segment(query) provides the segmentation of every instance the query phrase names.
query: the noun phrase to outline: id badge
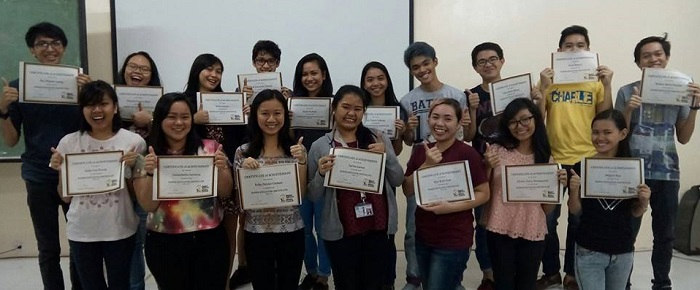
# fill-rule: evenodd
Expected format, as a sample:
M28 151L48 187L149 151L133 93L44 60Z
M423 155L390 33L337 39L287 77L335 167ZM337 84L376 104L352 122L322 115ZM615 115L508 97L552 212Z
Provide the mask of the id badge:
M360 203L355 206L355 212L356 218L360 218L372 216L374 215L372 204L362 202L364 203Z

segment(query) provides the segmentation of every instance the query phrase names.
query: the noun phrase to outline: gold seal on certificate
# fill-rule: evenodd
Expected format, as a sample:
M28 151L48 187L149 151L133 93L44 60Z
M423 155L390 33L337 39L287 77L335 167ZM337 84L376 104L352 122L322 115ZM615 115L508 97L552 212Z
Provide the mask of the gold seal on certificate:
M288 104L289 110L293 112L293 117L291 123L291 128L322 129L331 129L331 108L332 98L313 97L292 97L288 99Z
M595 82L598 80L597 73L597 68L599 65L599 58L597 53L586 51L580 51L578 52L560 52L552 53L552 68L554 72L553 81L554 84L565 84L574 83Z
M243 87L247 85L248 86L252 87L254 95L249 97L253 98L260 92L266 89L276 90L281 91L282 87L282 76L280 72L264 72L266 73L244 74L240 74L237 76L238 80L238 85L239 91L243 91Z
M170 200L193 199L215 197L217 193L218 170L214 164L214 156L159 156L157 168L154 170L153 183L153 200Z
M474 200L474 192L468 160L454 162L442 163L414 171L414 191L417 204L421 205L425 205L441 201L453 202L452 201Z
M502 167L503 202L512 202L525 203L523 202L536 203L543 203L560 204L561 202L564 186L558 181L558 171L562 167L557 164L534 164L530 165L507 165Z
M105 152L75 153L66 154L62 166L61 174L62 184L62 196L67 197L83 195L107 193L124 188L124 163L120 161L124 151L109 151Z
M367 192L377 194L383 194L386 153L381 153L365 150L342 147L337 148L331 148L330 154L335 155L335 160L332 169L325 175L324 186L342 189Z
M532 86L530 73L527 73L499 80L495 82L489 83L489 88L491 99L491 106L493 114L496 115L500 114L510 102L518 98L530 98Z
M397 134L395 124L395 120L399 118L399 106L371 106L366 109L363 119L362 124L369 128L375 129L381 132L386 135L392 140L397 138Z
M20 62L19 83L19 102L54 104L77 104L78 87L77 76L82 72L82 68L72 66L39 64Z
M596 158L588 157L581 160L581 198L599 198L620 199L637 198L637 186L644 183L644 162L642 158Z
M297 163L288 163L265 166L255 169L236 168L236 175L241 205L244 210L268 208L273 208L300 205L300 189L298 169Z
M163 94L163 88L156 86L137 86L113 85L119 101L119 111L120 117L124 120L132 120L133 114L138 111L139 102L143 110L152 112L154 109L157 102Z
M216 92L214 93L198 93L197 100L197 106L202 106L209 114L209 124L224 125L241 125L246 124L246 119L244 115L243 110L245 103L245 93L230 93Z
M688 84L694 82L691 77L681 72L659 68L644 68L641 82L640 95L643 103L682 106L690 106L694 98L688 91Z

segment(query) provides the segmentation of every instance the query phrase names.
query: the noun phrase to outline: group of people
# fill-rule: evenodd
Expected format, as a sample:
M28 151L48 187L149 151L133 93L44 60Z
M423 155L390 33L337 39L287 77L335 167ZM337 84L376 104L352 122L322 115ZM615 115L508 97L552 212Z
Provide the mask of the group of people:
M224 65L214 54L200 54L192 64L185 91L163 94L152 112L139 109L128 123L120 118L118 97L111 84L79 74L78 106L18 102L18 80L4 84L0 108L0 126L4 142L13 147L23 134L26 148L22 156L22 178L26 181L27 199L39 249L39 262L44 289L65 289L59 261L60 249L56 210L60 207L66 216L73 289L143 289L146 264L160 289L232 289L252 281L253 289L327 289L332 269L335 289L394 289L397 254L394 240L400 216L395 190L400 186L406 198L406 289L447 290L460 289L473 242L483 277L478 289L542 289L561 284L567 289L624 289L630 285L634 246L642 215L651 204L654 241L652 289L671 289L670 268L680 175L674 137L683 144L691 139L700 102L700 84L688 83L688 94L694 97L690 107L642 104L638 81L620 88L613 108L611 81L614 72L600 65L595 82L554 85L550 67L543 70L530 98L516 99L495 117L490 107L489 83L500 80L505 59L501 46L489 42L476 45L471 54L473 69L482 77L482 83L464 91L440 82L437 75L438 58L432 46L415 41L404 52L404 62L420 85L398 100L387 68L379 62L369 62L362 70L359 85L344 85L334 92L328 65L320 55L311 52L297 62L292 89L254 91L246 85L239 90L257 95L245 110L249 115L247 126L210 125L208 111L196 106L197 92L220 92ZM568 189L568 227L563 279L560 273L559 242L556 228L562 205L503 201L502 166L560 162L556 178ZM211 155L218 170L217 198L154 201L153 178L159 156ZM108 193L62 198L59 175L65 154L122 150L127 188ZM242 210L233 173L237 168L252 169L282 163L297 163L302 197L301 206ZM637 185L637 198L621 200L580 197L581 158L594 156L599 158L644 157L646 183ZM335 156L328 152L337 146L386 153L383 193L375 194L324 186L324 177L334 166ZM421 168L457 161L468 161L474 200L417 205L412 176ZM332 97L332 130L292 129L287 97ZM61 28L45 21L29 28L25 43L41 64L60 64L68 42ZM140 51L127 56L114 83L132 86L160 86L160 73L149 53ZM665 37L651 36L641 40L633 50L637 67L665 68L670 57L670 44ZM393 140L361 123L369 106L400 106L400 117L394 122L398 137ZM282 54L276 43L262 39L253 46L252 63L258 73L276 71ZM558 51L571 52L590 49L587 29L572 25L562 31ZM412 152L404 170L397 157L405 147ZM360 215L358 206L372 209ZM303 264L307 273L299 285ZM238 265L230 276L238 253ZM540 263L544 274L538 279Z

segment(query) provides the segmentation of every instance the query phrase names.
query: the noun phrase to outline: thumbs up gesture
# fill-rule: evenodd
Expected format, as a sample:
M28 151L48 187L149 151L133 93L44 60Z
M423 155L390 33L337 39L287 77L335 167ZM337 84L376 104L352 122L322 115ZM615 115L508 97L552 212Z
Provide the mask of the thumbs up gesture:
M209 123L209 116L208 111L204 110L203 105L201 102L198 110L194 115L194 123L200 125Z
M3 96L1 100L0 98L0 113L5 114L8 112L10 104L17 101L18 99L18 91L16 88L10 87L8 81L4 78L2 78L3 88Z
M426 157L424 164L426 166L431 166L439 163L442 159L442 154L437 147L438 146L433 146L431 149L426 142L423 142L423 147L425 151Z
M63 157L57 149L53 147L50 148L50 149L52 153L49 166L50 167L55 170L60 171L61 166L63 161Z
M125 165L131 167L135 164L138 154L136 151L136 146L133 146L129 151L125 152L120 161L125 162Z
M295 159L297 159L298 163L302 164L302 165L307 163L307 153L305 148L303 144L303 140L304 138L303 136L298 139L298 140L297 144L293 145L290 147L290 151L292 155Z
M145 157L144 170L145 170L147 174L152 176L157 165L157 157L152 146L149 146L148 150L148 154Z
M491 169L496 167L500 165L500 159L496 152L495 148L493 147L488 143L486 143L486 150L484 154L484 160L487 167L487 168Z

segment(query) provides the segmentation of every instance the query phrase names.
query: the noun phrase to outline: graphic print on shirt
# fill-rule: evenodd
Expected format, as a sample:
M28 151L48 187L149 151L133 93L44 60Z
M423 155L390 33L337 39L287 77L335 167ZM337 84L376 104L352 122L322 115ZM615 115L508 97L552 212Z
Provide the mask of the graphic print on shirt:
M554 103L568 103L580 105L590 106L594 104L594 93L590 91L580 90L571 90L569 91L556 89L551 92L549 96L550 100Z

